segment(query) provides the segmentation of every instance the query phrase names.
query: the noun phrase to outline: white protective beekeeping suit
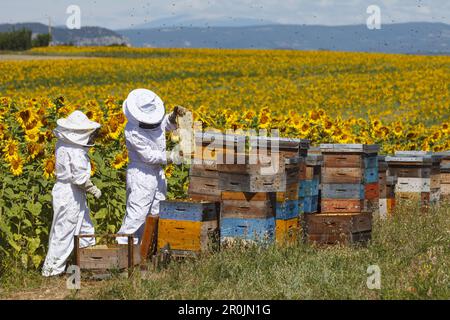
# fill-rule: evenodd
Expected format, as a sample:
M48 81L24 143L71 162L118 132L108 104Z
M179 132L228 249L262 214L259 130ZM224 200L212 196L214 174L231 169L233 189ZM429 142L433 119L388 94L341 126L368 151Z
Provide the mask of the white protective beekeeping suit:
M125 135L128 152L129 162L127 170L127 195L126 212L119 234L135 234L135 244L140 241L143 231L147 214L159 214L159 202L165 199L166 193L166 182L163 167L167 162L165 132L176 129L176 115L184 113L183 108L179 107L169 115L165 115L164 105L160 98L150 90L142 89L136 89L129 94L123 105L123 110L128 120L125 130ZM119 237L118 244L127 244L127 238Z
M86 192L91 192L97 199L101 194L100 190L94 186L90 180L91 165L88 155L88 150L92 143L96 130L101 126L97 122L90 121L81 111L74 111L67 119L58 119L54 133L58 139L55 154L56 162L55 166L56 182L52 190L52 201L54 213L49 238L49 246L42 272L42 276L53 276L65 272L66 262L74 247L74 236L80 234L94 234L94 228L89 213L86 197ZM95 245L95 238L80 238L80 247Z

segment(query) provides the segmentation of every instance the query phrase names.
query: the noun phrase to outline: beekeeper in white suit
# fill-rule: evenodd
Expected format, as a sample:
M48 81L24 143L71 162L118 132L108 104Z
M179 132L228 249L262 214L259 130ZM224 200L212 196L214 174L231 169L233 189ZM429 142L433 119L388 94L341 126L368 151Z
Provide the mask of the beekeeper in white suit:
M66 261L74 248L74 235L83 234L94 234L94 228L89 213L86 197L86 192L93 194L97 198L101 197L101 192L90 180L91 167L88 152L89 147L93 146L93 141L101 124L89 120L85 114L80 111L75 111L66 118L58 120L54 134L58 139L55 153L56 161L55 166L56 182L52 190L53 220L49 237L49 246L42 272L42 276L52 276L64 273L66 265ZM80 248L96 244L94 238L80 238Z
M128 120L125 130L125 136L129 162L127 170L127 195L126 212L119 234L135 234L135 244L140 241L143 231L146 218L148 214L155 215L159 213L159 202L165 199L166 191L166 182L163 167L167 162L174 161L178 155L174 153L166 153L166 143L165 132L176 129L176 117L184 115L187 109L177 106L170 115L166 115L163 101L152 91L145 89L138 89L131 91L123 104L123 111ZM127 244L127 237L119 237L118 244Z

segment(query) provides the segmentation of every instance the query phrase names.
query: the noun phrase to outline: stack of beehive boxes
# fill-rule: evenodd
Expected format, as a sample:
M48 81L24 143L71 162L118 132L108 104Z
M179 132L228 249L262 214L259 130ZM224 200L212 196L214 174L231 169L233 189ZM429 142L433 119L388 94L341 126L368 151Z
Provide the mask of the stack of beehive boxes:
M381 218L385 218L392 215L393 211L395 207L395 192L396 176L388 176L388 166L384 156L379 155L378 158L379 185L379 206L378 213Z
M322 161L323 158L321 154L308 154L305 161L306 167L304 175L300 178L299 199L301 206L301 210L305 213L313 213L318 212L319 202L319 192L320 180Z
M220 226L222 243L234 242L236 239L254 242L266 242L270 243L276 240L281 243L294 242L298 236L298 218L299 214L298 199L298 186L301 164L303 163L300 150L307 150L303 146L306 141L278 138L258 138L257 147L251 142L250 154L246 158L246 164L226 164L218 165L219 177L219 187L222 191L222 202ZM256 155L254 159L258 159L258 163L251 163L250 158ZM260 161L266 158L271 160L269 164L265 161Z
M397 182L395 186L395 195L397 203L408 200L418 202L423 209L427 209L429 205L437 202L440 197L440 157L424 151L397 151L394 156L385 157L388 164L388 174L397 177Z
M321 172L321 212L317 214L304 214L304 221L306 241L320 244L351 243L366 241L371 237L372 215L373 211L379 205L378 164L377 153L379 149L379 145L347 144L322 144L320 148L323 156L323 164Z
M195 255L215 250L219 247L218 208L214 202L197 201L189 200L176 200L172 201L166 200L160 203L160 212L158 226L158 239L157 244L160 251L165 249L169 250L173 256L184 256Z
M219 177L217 169L217 163L226 162L227 150L230 154L237 151L237 145L245 145L245 136L235 135L225 135L220 132L195 133L195 152L193 161L190 167L189 178L189 183L188 194L191 199L217 202L221 202L221 191L218 186L219 182Z
M447 152L441 152L436 154L441 157L440 174L440 181L441 199L445 201L449 201L450 199L450 151L445 151Z

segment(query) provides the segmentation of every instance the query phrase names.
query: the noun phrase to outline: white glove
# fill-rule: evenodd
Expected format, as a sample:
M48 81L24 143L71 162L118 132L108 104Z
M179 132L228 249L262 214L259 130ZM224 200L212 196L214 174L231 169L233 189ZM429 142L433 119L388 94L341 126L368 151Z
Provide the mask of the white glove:
M170 151L166 151L167 159L167 163L170 164L170 163L177 164L181 164L183 159L182 156L181 151L177 150L180 149L175 147L174 149Z
M89 178L85 184L85 188L86 192L90 193L97 199L99 199L101 196L101 190L94 185L91 181Z

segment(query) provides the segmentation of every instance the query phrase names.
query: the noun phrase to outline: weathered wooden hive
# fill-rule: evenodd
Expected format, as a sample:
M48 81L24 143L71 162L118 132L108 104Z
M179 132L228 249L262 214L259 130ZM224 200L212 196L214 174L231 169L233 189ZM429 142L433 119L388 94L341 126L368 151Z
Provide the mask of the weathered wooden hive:
M349 144L321 144L320 149L323 156L323 162L321 170L321 212L317 214L304 214L303 224L306 241L322 244L345 243L351 243L365 241L371 238L371 223L373 210L379 207L378 161L377 154L379 145Z
M378 213L381 218L385 218L392 215L393 211L395 207L395 192L396 176L388 176L388 166L386 160L385 161L386 156L379 155L378 158L379 184L379 204Z
M440 152L436 153L436 155L441 157L440 172L440 183L441 199L444 200L449 201L450 199L450 151L445 151L447 152Z
M160 203L160 212L158 226L158 236L157 245L159 250L170 250L172 255L179 256L195 255L218 249L219 241L219 232L218 207L215 202L211 202L188 200L165 200Z
M440 161L441 157L434 155L430 152L420 151L397 151L394 156L385 157L388 164L388 174L397 177L397 181L395 187L395 196L397 202L406 201L413 201L418 202L424 210L431 204L439 201L440 195Z

